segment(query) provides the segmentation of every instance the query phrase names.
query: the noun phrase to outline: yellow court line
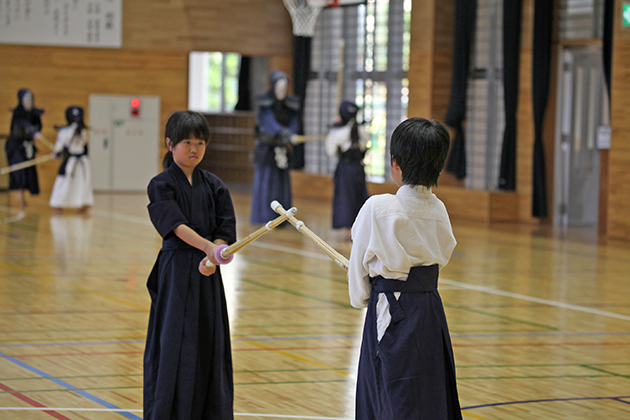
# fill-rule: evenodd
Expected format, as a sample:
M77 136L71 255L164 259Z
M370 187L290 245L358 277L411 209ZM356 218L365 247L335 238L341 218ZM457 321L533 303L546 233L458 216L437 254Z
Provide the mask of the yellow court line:
M334 369L332 367L325 365L319 363L284 351L275 349L271 347L266 346L260 343L251 341L242 341L244 342L263 349L269 350L274 352L309 364L338 373L345 375L350 375L346 372Z
M37 274L36 273L18 266L8 263L4 261L0 261L0 264L15 271L26 274L38 279L63 285L72 289L118 303L137 309L148 311L150 308L119 299L109 295L98 292L60 280L49 276Z
M480 420L491 420L484 417L479 416L466 411L462 411L462 413L465 417L469 417Z

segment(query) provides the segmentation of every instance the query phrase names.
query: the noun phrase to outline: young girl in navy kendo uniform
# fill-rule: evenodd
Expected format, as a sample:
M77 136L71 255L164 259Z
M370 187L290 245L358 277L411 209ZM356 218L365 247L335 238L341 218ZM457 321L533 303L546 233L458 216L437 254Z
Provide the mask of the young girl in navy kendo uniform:
M37 151L34 141L41 137L42 124L41 116L45 111L34 106L34 95L29 89L19 89L18 94L18 105L13 111L10 129L10 133L5 145L8 164L13 165L34 159ZM26 205L25 190L29 191L31 195L38 195L40 191L36 165L30 167L10 172L9 191L15 191L22 210Z
M342 241L347 241L351 239L350 229L359 211L368 197L368 194L363 161L369 140L369 136L363 124L359 124L356 119L359 108L356 104L349 101L343 101L340 106L339 111L340 121L331 128L325 140L326 151L329 156L339 158L334 175L334 189L332 219L333 228L346 230Z
M213 254L218 244L230 244L236 241L235 215L229 191L221 180L213 174L197 167L204 155L209 132L205 118L196 112L180 111L172 114L166 125L165 136L169 151L164 160L164 171L153 178L148 187L150 219L164 241L147 283L151 299L151 308L144 360L144 420L180 420L233 419L233 373L227 308L220 267L205 267L207 259L216 264Z
M54 183L49 204L57 213L61 213L63 208L79 208L81 212L87 211L93 204L94 200L91 179L91 170L88 155L88 144L87 129L84 122L84 112L82 108L77 106L69 106L65 112L68 125L60 128L54 150L55 154L63 160Z
M291 141L299 127L299 99L294 96L287 96L288 82L288 76L281 71L277 70L270 74L271 90L256 98L258 106L256 134L256 143L254 153L254 173L250 221L253 224L263 224L278 216L270 207L270 203L275 200L279 202L286 208L290 208L292 201L290 175Z

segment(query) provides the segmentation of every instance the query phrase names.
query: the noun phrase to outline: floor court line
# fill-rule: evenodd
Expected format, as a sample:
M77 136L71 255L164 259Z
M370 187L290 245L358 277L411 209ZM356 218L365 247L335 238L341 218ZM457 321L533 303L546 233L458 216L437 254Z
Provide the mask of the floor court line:
M479 291L492 294L539 303L551 306L579 311L607 317L615 318L627 321L630 321L630 316L623 315L599 310L577 305L569 304L562 302L538 298L526 295L515 293L502 291L502 290L490 287L473 285L466 283L440 278L440 282L446 284L459 287L466 289Z
M505 338L512 337L516 338L521 337L585 337L624 336L629 336L630 333L624 333L516 333L494 334L483 333L477 334L451 334L451 338ZM145 340L121 341L67 342L31 343L0 344L0 348L39 347L72 346L111 345L130 344L144 344ZM360 336L288 336L244 337L232 338L231 342L244 342L251 341L255 342L276 341L300 341L315 340L360 339Z
M531 400L513 401L497 403L479 405L473 406L463 407L462 410L468 410L481 408L502 406L511 405L527 404L534 403L552 402L573 401L581 401L604 400L612 400L628 404L630 403L623 400L630 398L630 396L618 396L612 397L586 397L566 398L544 399Z
M143 409L112 409L90 408L68 408L46 407L0 407L0 411L48 411L71 412L103 412L126 413L142 413ZM355 420L352 418L330 417L291 415L272 414L252 413L234 413L234 416L247 417L255 417L293 419L318 420Z
M54 383L74 392L79 395L109 409L120 410L120 408L110 403L87 392L80 390L76 387L49 374L15 358L0 352L0 357L2 357L6 360L29 371L38 375ZM132 420L142 420L141 418L125 411L121 411L120 414ZM49 408L45 408L49 410L57 411L56 410Z
M11 395L32 406L40 409L45 413L59 420L71 420L54 410L52 410L41 403L25 395L21 392L18 392L7 386L1 383L0 384L0 389L6 392L11 392Z
M23 210L19 210L4 206L0 206L0 211L2 211L8 213L12 213L15 215L10 217L3 219L4 224L9 224L23 219L26 215L26 212Z
M48 410L78 412L127 412L142 413L143 410L137 409L104 409L82 408L49 408L27 407L0 407L0 411L41 411ZM354 418L328 417L314 416L287 415L254 413L253 413L234 413L234 417L260 417L274 419L317 420L354 420ZM469 417L481 420L488 420L487 418L478 416L471 413L465 413L461 413Z

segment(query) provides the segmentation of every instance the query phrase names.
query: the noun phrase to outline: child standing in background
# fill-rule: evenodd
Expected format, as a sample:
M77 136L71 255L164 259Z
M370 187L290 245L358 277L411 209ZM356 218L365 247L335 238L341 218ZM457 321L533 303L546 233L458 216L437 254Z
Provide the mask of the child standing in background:
M369 140L369 136L365 129L364 125L357 122L356 117L359 109L357 105L348 101L341 102L339 111L340 121L331 128L325 140L327 154L332 157L337 156L338 162L334 176L334 195L333 199L332 224L334 229L345 229L343 241L349 241L351 237L350 229L359 211L368 197L368 194L363 161Z
M8 164L13 165L34 159L37 151L34 141L40 139L42 127L41 116L45 111L34 106L34 94L28 89L19 89L18 94L18 105L13 111L9 136L5 145ZM36 165L26 168L10 172L10 179L9 190L16 191L21 210L26 207L25 190L29 191L31 195L38 195L40 191Z
M372 196L361 209L352 228L353 244L349 262L348 280L351 304L357 308L367 307L357 379L356 420L403 420L420 419L443 420L462 419L458 396L452 347L443 305L437 289L439 270L448 263L456 243L445 206L430 190L436 184L449 150L450 136L444 127L435 121L412 117L400 124L391 136L391 176L400 188L395 195L387 194Z
M169 150L164 160L164 171L153 178L148 187L150 219L164 241L147 283L152 302L144 360L144 419L167 420L233 419L233 373L227 307L223 284L219 267L205 265L207 259L216 264L213 254L218 244L232 244L236 239L235 215L229 191L221 180L210 172L197 168L204 155L210 132L205 118L196 112L180 111L170 116L165 129L166 144Z
M94 200L91 181L91 170L88 155L88 144L87 129L84 122L84 112L82 108L77 106L71 106L66 109L66 117L68 125L59 129L54 151L57 157L61 157L63 160L54 183L49 204L56 213L61 213L63 208L79 208L81 213L87 211L93 204Z
M299 127L299 112L300 106L299 99L294 96L288 96L288 76L281 71L277 70L270 73L270 88L268 92L257 97L258 111L256 119L256 143L254 151L254 174L252 190L250 224L264 224L278 215L268 206L273 200L277 200L287 208L291 208L292 198L290 171L292 145L291 141Z

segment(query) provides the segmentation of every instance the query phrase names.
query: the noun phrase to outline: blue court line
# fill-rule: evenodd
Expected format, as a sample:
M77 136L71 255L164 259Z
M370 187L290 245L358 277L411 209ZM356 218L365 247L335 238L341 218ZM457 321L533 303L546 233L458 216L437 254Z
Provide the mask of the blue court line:
M0 357L2 357L6 360L11 362L31 372L41 376L57 384L107 408L117 410L121 410L120 408L89 393L78 388L66 382L56 378L51 375L25 363L15 358L0 352ZM120 411L120 414L132 420L142 420L142 418L128 412Z
M533 400L529 400L508 402L487 404L480 405L474 406L462 407L461 410L469 410L481 408L490 407L510 405L526 404L533 403L550 402L573 401L602 400L612 400L620 402L627 404L630 404L630 402L622 400L625 399L630 398L630 396L620 396L616 397L590 397L568 398L545 399Z
M62 342L40 343L33 343L11 344L0 344L0 347L7 347L11 348L22 347L38 347L61 346L70 346L93 345L104 345L131 344L144 344L146 340L137 340L133 341L112 341L90 342Z

